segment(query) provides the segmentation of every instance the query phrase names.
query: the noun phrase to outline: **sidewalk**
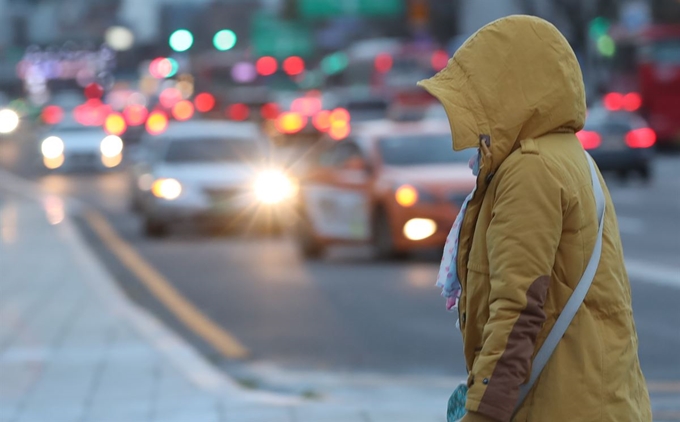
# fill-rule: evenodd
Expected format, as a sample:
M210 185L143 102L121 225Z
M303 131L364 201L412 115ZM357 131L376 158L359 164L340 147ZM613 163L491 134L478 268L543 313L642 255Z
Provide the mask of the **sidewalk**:
M372 374L362 376L315 373L293 375L265 366L249 365L250 369L275 384L309 380L324 392L320 399L310 400L243 389L206 361L185 342L124 296L113 279L88 248L70 221L62 198L38 194L32 184L0 172L0 422L401 422L445 422L444 406L453 381L449 378L396 379ZM665 420L680 420L678 393L674 390L652 396L655 412Z
M243 389L215 369L186 343L124 297L111 277L84 243L68 218L62 198L34 193L30 184L2 175L0 182L0 422L189 422L236 421L241 422L317 422L444 421L444 409L435 409L428 415L390 411L363 412L353 406L330 399L312 401Z

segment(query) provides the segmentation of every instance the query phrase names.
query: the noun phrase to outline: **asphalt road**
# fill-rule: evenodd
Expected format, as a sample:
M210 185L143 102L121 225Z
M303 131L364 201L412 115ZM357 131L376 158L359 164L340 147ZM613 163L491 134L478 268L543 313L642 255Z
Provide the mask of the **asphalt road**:
M352 248L333 251L329 260L306 262L300 258L290 239L243 235L209 236L190 232L177 234L163 240L148 240L141 234L139 218L128 211L126 179L122 173L45 175L37 170L29 149L7 141L0 149L0 164L36 181L49 191L74 197L102 213L120 237L154 268L185 298L204 314L233 336L251 352L249 363L266 362L287 370L366 371L394 374L464 374L460 336L455 327L455 317L445 311L438 290L433 286L437 269L437 258L421 257L398 263L377 263L370 260L366 249ZM680 385L680 177L680 156L662 156L655 162L655 180L648 187L634 180L627 186L612 178L609 184L619 218L626 256L630 262L635 316L640 338L640 358L648 380ZM216 361L228 365L201 337L185 327L162 303L143 286L132 271L120 262L83 219L78 219L82 231L133 299L157 315Z

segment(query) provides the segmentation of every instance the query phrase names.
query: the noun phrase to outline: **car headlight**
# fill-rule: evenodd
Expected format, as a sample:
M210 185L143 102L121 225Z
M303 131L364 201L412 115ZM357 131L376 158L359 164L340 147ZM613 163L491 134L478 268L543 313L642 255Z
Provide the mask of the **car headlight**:
M297 191L297 187L293 181L286 175L282 172L277 170L270 170L260 173L256 179L253 187L256 196L259 201L266 204L276 204L293 197Z
M55 159L59 157L63 154L64 150L64 143L59 137L55 136L51 136L42 141L41 147L41 151L44 157L48 159Z
M413 218L406 222L403 228L403 232L405 237L410 240L416 241L425 239L431 236L435 233L437 229L437 225L435 221L431 219L423 218Z
M176 179L168 178L157 179L157 180L153 182L151 189L152 194L157 197L168 200L173 200L177 198L181 195L182 191L182 186Z
M4 134L8 134L16 130L19 124L20 120L19 115L14 111L10 109L4 109L0 111L0 133Z
M115 135L109 135L102 140L100 144L100 148L101 154L105 157L113 158L117 156L122 153L123 147L123 142L121 138Z

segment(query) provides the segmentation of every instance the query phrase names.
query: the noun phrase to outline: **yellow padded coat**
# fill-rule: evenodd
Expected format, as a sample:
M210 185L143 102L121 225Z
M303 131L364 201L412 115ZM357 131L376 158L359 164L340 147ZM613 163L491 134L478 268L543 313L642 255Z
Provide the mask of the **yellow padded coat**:
M568 42L552 24L532 16L510 16L487 25L466 41L440 73L419 83L443 104L450 122L455 151L480 146L483 155L476 191L462 223L458 259L458 273L463 289L459 311L469 383L467 420L510 421L521 385L527 381L534 357L584 272L596 240L598 222L589 168L583 149L574 133L583 128L586 112L584 87L579 64ZM602 257L592 287L566 333L513 421L543 422L615 422L652 420L649 398L637 355L638 341L632 313L631 296L614 207L605 186L607 201Z

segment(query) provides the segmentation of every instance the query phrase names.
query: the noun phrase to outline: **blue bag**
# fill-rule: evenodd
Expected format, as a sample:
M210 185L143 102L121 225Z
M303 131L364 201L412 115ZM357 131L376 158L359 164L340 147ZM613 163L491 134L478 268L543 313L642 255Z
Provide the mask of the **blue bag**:
M466 411L465 407L467 396L468 388L465 383L461 383L454 391L450 397L448 402L447 417L447 422L457 422L465 415Z

